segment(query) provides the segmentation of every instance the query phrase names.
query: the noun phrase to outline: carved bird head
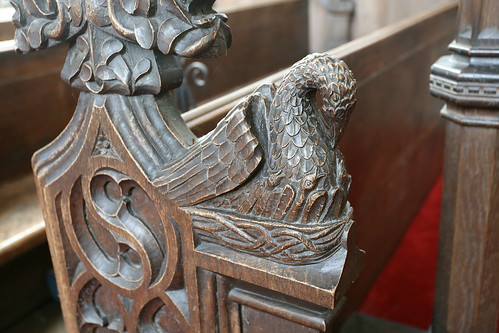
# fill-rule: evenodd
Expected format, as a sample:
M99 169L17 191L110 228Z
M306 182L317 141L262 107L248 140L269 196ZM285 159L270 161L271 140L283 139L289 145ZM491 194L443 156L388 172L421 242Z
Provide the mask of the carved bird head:
M156 49L163 53L188 57L211 57L224 55L231 42L230 28L225 24L227 16L215 12L211 7L216 0L10 0L16 11L13 17L13 22L17 28L15 37L17 51L27 52L53 46L66 40L70 40L85 32L89 23L108 34L122 38L137 44L144 49Z
M317 60L324 63L318 70L324 75L322 79L318 79L324 83L319 83L318 89L322 102L322 107L318 108L322 117L325 128L325 133L332 141L332 146L336 147L340 141L356 103L356 91L357 85L352 73L343 61L330 55L326 55Z

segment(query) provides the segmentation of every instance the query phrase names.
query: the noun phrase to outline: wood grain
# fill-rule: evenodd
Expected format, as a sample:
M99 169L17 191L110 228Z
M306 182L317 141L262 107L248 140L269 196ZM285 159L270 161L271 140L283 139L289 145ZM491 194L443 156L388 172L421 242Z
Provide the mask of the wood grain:
M429 188L432 174L436 176L439 170L435 169L429 174L427 165L433 165L432 158L438 159L439 145L430 145L435 148L434 155L428 151L422 156L418 145L426 145L431 142L441 142L441 129L429 114L411 114L410 110L420 111L426 103L410 105L404 104L401 90L407 95L416 96L418 101L422 100L418 89L423 85L417 81L412 85L413 73L404 71L410 67L411 60L417 59L422 62L427 61L437 53L436 43L447 36L445 25L454 9L447 9L433 16L419 18L419 22L393 27L368 38L360 43L353 43L338 51L351 54L345 54L359 70L362 84L368 88L370 84L375 85L376 80L387 84L388 89L377 97L372 97L374 107L370 107L359 122L366 119L361 128L367 133L376 133L379 138L374 135L367 135L364 140L355 138L356 134L351 138L345 137L344 146L362 147L369 152L361 158L352 158L354 164L366 164L366 156L373 155L381 151L376 149L383 145L389 145L389 154L380 156L380 163L389 163L386 174L380 170L380 165L374 165L368 179L372 182L369 187L367 179L362 182L366 187L371 189L371 195L377 195L366 207L366 211L360 217L359 221L368 221L368 216L373 216L372 220L381 232L384 225L392 225L396 228L391 239L394 243L389 243L386 247L377 250L382 236L364 233L364 242L372 249L379 254L381 259L375 259L375 266L368 269L369 277L364 285L364 291L376 274L376 270L380 268L395 245L398 236L404 229L406 224L397 222L410 220L412 208L415 212L417 202L406 206L406 201L401 202L399 207L410 207L406 210L402 210L408 215L388 215L387 219L377 218L374 213L377 208L382 215L391 212L388 202L379 194L393 189L385 184L389 184L395 188L408 188L408 194L416 196L424 196L419 184L412 183L414 179L424 179ZM421 166L416 172L419 176L408 178L400 171L415 165ZM396 84L392 79L398 75L406 78L407 85ZM433 124L420 138L417 133L416 128L424 128L429 123ZM393 123L400 123L403 130L392 132L385 130L392 128ZM365 65L365 54L375 54L371 63ZM413 135L408 139L398 142L392 137L403 137L407 133ZM289 288L277 283L270 287L284 291ZM423 46L416 46L407 36L414 36L415 40L422 42ZM110 136L112 142L117 143L112 130L106 129L106 133ZM430 26L440 26L439 34L435 34ZM60 255L54 250L56 260L60 262L64 261ZM386 113L377 114L373 113L369 116L372 110L385 111ZM411 193L410 188L419 188L417 195ZM378 127L366 128L372 123L377 124L374 120L378 121ZM392 111L401 113L392 119ZM390 59L394 62L380 62L381 59ZM93 124L92 130L98 134L98 129ZM407 148L406 154L400 154L400 150ZM120 155L123 148L115 148ZM116 166L117 161L106 165ZM402 54L394 59L393 54ZM95 148L88 146L90 152ZM364 48L369 51L360 52ZM370 140L375 141L371 146ZM142 184L148 183L143 179ZM420 69L423 65L415 67ZM237 271L232 270L232 275ZM391 103L387 104L388 99ZM397 211L396 207L393 212Z

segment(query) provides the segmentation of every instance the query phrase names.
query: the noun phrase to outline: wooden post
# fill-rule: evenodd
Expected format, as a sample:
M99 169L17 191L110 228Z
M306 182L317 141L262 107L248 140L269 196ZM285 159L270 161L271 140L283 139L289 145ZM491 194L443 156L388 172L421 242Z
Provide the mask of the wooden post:
M456 38L449 46L452 54L441 58L433 65L430 80L430 91L447 102L441 112L443 117L448 120L447 127L444 170L444 183L439 245L439 251L432 332L495 332L497 328L499 305L499 2L495 0L461 0Z

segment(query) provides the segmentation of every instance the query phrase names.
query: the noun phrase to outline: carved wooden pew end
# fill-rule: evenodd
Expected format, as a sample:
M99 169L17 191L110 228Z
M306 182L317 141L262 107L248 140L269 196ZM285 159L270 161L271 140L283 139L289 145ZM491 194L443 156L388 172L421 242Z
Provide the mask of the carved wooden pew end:
M64 80L81 91L78 107L69 125L58 138L33 156L33 167L47 225L47 230L67 331L92 331L97 328L121 332L245 331L260 328L272 331L327 331L344 301L343 296L359 272L363 255L353 242L353 212L347 200L350 184L343 157L337 146L355 104L356 81L344 62L328 54L313 54L294 65L279 86L262 85L233 108L212 132L198 139L189 130L173 104L170 90L181 85L182 71L172 56L202 57L223 55L232 40L225 16L212 12L210 2L128 2L87 3L85 13L78 2L68 7L63 1L33 2L27 7L16 1L16 45L22 53L47 47L69 39L71 46L62 74ZM315 92L319 92L322 107L316 105Z

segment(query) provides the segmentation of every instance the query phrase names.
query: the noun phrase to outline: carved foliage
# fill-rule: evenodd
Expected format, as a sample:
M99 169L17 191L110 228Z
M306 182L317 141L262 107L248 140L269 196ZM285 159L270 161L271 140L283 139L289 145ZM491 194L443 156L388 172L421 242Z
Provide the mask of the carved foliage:
M175 54L183 56L193 56L205 53L212 56L224 54L231 41L230 31L225 24L226 19L224 15L218 15L211 8L213 2L209 1L145 0L136 1L128 0L116 1L110 0L104 1L82 0L12 0L11 2L16 11L13 20L18 29L16 33L16 44L18 49L24 52L52 46L58 42L68 39L81 32L89 22L110 34L122 37L138 45L144 49L156 48L165 54Z
M86 19L83 14L83 5L81 0L11 0L12 5L16 11L13 17L13 21L17 29L15 34L16 48L22 52L27 52L55 45L78 34L85 26Z
M96 93L104 93L111 92L126 95L145 93L159 93L161 86L161 80L156 60L151 53L137 47L133 44L125 42L113 36L109 36L93 26L88 26L88 34L80 35L69 52L62 73L63 79L80 90ZM170 79L174 82L181 82L181 72L177 73L173 71L174 75ZM170 66L175 65L174 61L170 59Z
M158 94L162 88L167 89L177 88L182 79L182 73L172 58L161 59L156 56L155 50L168 55L179 55L189 57L199 56L208 57L224 55L231 42L231 35L224 15L216 14L211 8L212 2L164 0L117 1L73 0L11 0L16 12L13 18L16 28L16 48L23 53L52 46L66 40L70 40L72 45L63 70L63 79L79 90L95 93L117 93L122 95L145 94ZM161 78L158 67L165 69Z

